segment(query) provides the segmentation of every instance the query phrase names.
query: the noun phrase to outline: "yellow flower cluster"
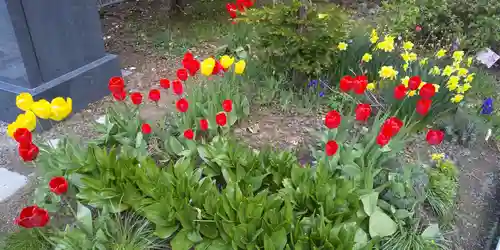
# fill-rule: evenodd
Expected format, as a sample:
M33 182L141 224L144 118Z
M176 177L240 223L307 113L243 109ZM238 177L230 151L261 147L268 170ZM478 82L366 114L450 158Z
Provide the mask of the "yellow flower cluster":
M235 63L235 58L227 55L223 55L220 59L220 66L222 66L222 68L226 69L230 68L233 64L234 63L234 71L235 74L243 74L244 71L246 66L246 62L243 60L239 60L239 61ZM200 70L203 75L207 76L211 76L215 67L217 63L215 59L211 57L209 57L201 62L200 66Z
M382 66L379 72L380 77L383 79L389 79L394 80L398 74L398 71L394 70L395 69L391 66Z
M378 43L376 48L380 50L382 50L386 52L391 52L393 51L395 47L394 42L395 38L392 36L387 35L387 36L384 37L384 40Z
M36 128L37 117L44 119L49 119L57 121L60 121L68 117L72 110L72 99L68 97L65 101L62 97L56 97L50 102L44 99L34 101L32 95L29 93L20 93L16 98L16 106L25 112L24 114L20 114L15 121L8 126L7 133L12 137L15 131L19 128L25 128L32 131Z

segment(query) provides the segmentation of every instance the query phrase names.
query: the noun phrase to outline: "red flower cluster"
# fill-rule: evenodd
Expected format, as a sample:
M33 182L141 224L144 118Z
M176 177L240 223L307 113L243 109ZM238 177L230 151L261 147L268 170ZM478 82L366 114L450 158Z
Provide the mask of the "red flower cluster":
M23 161L27 162L35 160L38 155L39 151L39 148L33 143L32 138L32 134L28 129L24 128L18 128L14 133L14 138L18 143L18 152Z
M358 104L355 110L355 118L357 121L366 122L370 116L372 110L370 104Z
M110 79L108 83L108 88L112 94L116 101L124 101L127 95L127 94L125 90L125 83L123 78L121 77L116 76L111 78Z
M354 77L348 75L343 77L340 81L340 87L341 91L346 92L352 91L356 94L360 95L364 93L368 84L368 80L367 76L363 75Z
M436 91L434 85L430 83L425 83L421 88L422 82L420 76L412 76L408 81L408 88L403 84L397 85L394 89L394 98L398 100L403 100L406 96L408 91L417 91L420 87L419 94L421 98L416 102L416 112L423 116L427 115L431 107L432 103L431 98L435 95Z
M196 75L196 74L200 68L200 62L194 58L194 57L190 52L186 52L182 61L183 68L189 72L189 75L193 76ZM177 73L178 78L182 80L184 71L183 73L182 69L180 73L181 76L179 76L179 70ZM185 78L187 79L187 74Z
M233 19L237 17L237 11L244 12L245 10L246 9L252 7L254 4L253 0L236 0L236 3L226 3L226 9L228 12L231 18Z
M385 121L382 125L379 134L376 139L376 143L380 145L382 147L389 143L390 139L396 135L400 130L403 125L402 121L396 117L391 117Z

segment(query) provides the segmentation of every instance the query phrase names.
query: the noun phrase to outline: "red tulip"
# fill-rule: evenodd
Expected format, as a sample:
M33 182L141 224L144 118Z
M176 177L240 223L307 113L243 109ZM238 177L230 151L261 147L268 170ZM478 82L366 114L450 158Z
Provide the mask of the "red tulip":
M367 121L370 116L371 112L371 108L370 104L358 104L355 110L355 115L356 115L355 119L359 121L363 121L363 122Z
M354 78L348 75L346 76L344 76L340 81L340 83L339 88L344 92L349 92L353 87Z
M382 134L388 137L392 137L396 135L399 131L402 126L403 126L403 122L399 119L396 117L391 117L385 121L382 126L381 130L381 134Z
M148 96L151 101L158 102L160 99L161 95L159 90L157 89L151 89Z
M419 99L416 104L416 112L421 115L424 116L429 112L432 102L432 100L428 99Z
M430 83L427 83L421 88L419 93L422 98L426 99L430 99L434 96L436 91L434 85Z
M383 147L389 143L391 137L387 136L382 133L379 133L379 134L376 139L376 143L382 147Z
M366 89L368 82L367 76L363 75L361 76L357 76L354 78L353 85L352 83L354 93L359 95L363 94Z
M182 81L186 81L188 78L188 71L184 68L182 68L177 70L176 74L179 80L180 79Z
M173 93L177 95L182 95L183 93L183 85L181 81L177 79L172 82L173 89L172 87L173 91Z
M169 89L170 87L170 81L167 79L160 79L160 86L165 89Z
M407 88L402 84L396 86L394 90L394 98L398 100L401 100L405 98L407 92Z
M28 145L32 143L32 134L28 129L24 128L18 128L14 133L13 135L15 140L20 144L23 145Z
M125 100L125 99L127 95L127 93L123 90L115 92L111 93L116 101L121 101Z
M408 85L409 89L413 90L417 90L419 87L422 81L421 80L420 76L412 76L408 81Z
M66 193L68 189L68 184L67 180L63 177L61 176L57 176L59 177L53 177L49 182L49 187L52 192L57 195L60 195Z
M199 121L200 125L200 130L204 131L208 130L208 125L209 127L208 120L206 119L202 119Z
M184 60L188 61L189 60L193 60L194 58L193 54L188 51L187 51L184 56L183 59Z
M222 66L219 61L215 60L215 65L212 72L212 75L216 75L225 71L225 70Z
M183 62L182 63L184 68L187 69L187 70L191 76L197 75L196 74L197 72L200 68L200 63L198 60L194 59L189 59L191 60L183 60Z
M148 123L144 123L144 125L143 123L141 127L141 131L143 134L147 134L146 135L151 133L152 132L152 128L151 127Z
M115 76L115 77L110 78L108 85L108 88L112 93L121 91L124 89L124 85L125 85L124 81L122 77Z
M192 129L188 129L184 131L184 137L189 140L192 140L194 136L194 133Z
M221 126L225 126L227 123L227 117L225 113L223 112L221 112L216 115L216 121L217 125Z
M187 100L184 98L179 99L176 103L176 107L178 111L183 113L187 111L189 106L189 104Z
M337 151L339 147L336 141L332 140L330 141L328 141L325 146L325 152L327 156L331 156L335 154Z
M38 206L34 205L32 206L26 207L22 209L19 216L15 220L15 224L16 224L22 227L27 228L44 227L49 221L49 215L47 210L38 207Z
M39 152L39 149L35 144L31 143L26 145L20 144L18 147L19 154L23 161L27 162L35 160Z
M420 32L422 29L423 28L419 25L416 25L415 30L416 32Z
M443 141L444 137L444 132L439 130L434 130L430 129L427 133L426 138L427 142L431 145L437 145L441 143Z
M333 110L326 114L324 123L327 128L331 129L336 128L340 125L341 121L341 116L337 111Z
M131 98L133 104L138 105L142 103L142 99L143 97L141 93L137 92L134 92L130 94L130 98Z
M228 99L224 100L222 103L222 107L224 111L229 113L230 112L232 111L232 101Z
M236 14L237 6L235 4L231 3L227 3L226 5L226 9L229 14L232 19L233 17L233 19L237 17L237 12Z

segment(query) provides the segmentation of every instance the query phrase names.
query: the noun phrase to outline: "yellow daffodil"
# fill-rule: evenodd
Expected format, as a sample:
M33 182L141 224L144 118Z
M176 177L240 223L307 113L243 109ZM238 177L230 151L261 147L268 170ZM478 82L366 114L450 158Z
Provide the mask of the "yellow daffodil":
M409 55L410 57L409 58L410 62L416 61L417 59L417 54L415 53L410 53Z
M33 99L32 95L30 93L22 92L24 93L20 93L16 98L16 106L20 109L24 111L30 110L33 103L34 102Z
M468 57L467 60L467 67L470 67L472 65L473 61L473 57Z
M463 60L464 52L465 51L455 51L452 56L452 58L453 58L455 62L461 62Z
M215 59L210 57L202 61L200 67L201 73L206 76L211 76L216 63Z
M431 75L440 75L441 73L441 71L439 67L437 66L433 66L433 67L430 72Z
M67 98L67 100L65 100L61 97L57 97L52 100L51 105L51 115L50 119L57 121L60 121L66 118L72 111L72 100L71 98Z
M405 52L400 55L402 59L406 62L408 62L410 59L410 54L407 52Z
M447 84L447 88L451 91L455 90L456 89L457 89L459 81L459 77L457 76L451 76L448 81Z
M440 85L436 84L433 84L434 88L435 86L435 91L436 93L439 92Z
M452 73L456 71L457 70L453 67L449 65L447 65L443 70L442 75L445 76L451 76Z
M369 83L368 85L367 83L366 89L371 91L375 89L376 86L375 83Z
M464 68L459 68L457 74L458 76L463 77L468 74L468 70Z
M31 111L27 111L23 114L19 114L14 123L13 123L16 128L25 128L31 131L33 131L36 127L36 118L35 114Z
M409 78L410 77L406 76L405 77L401 79L402 83L405 87L408 87Z
M441 49L436 53L436 57L439 59L445 56L447 51L448 50L442 49Z
M329 16L327 15L329 14L325 14L319 13L318 16L319 19L323 19Z
M375 29L373 29L370 36L370 42L373 44L375 44L379 39L378 35Z
M470 74L466 77L465 82L468 83L472 83L472 82L474 79L475 73L471 73L473 74Z
M414 44L410 41L406 41L408 42L404 42L403 47L405 50L412 50L414 46Z
M246 66L246 62L243 60L241 60L236 63L235 64L234 72L237 74L243 74L244 71Z
M421 66L424 66L428 64L428 58L426 57L422 59L421 59L419 63Z
M410 97L415 96L417 92L415 91L417 90L412 90L408 92L408 96Z
M463 85L463 89L464 93L468 91L470 89L471 89L472 86L468 83L466 83Z
M398 71L394 70L395 69L391 66L382 66L379 72L380 77L384 79L389 79L394 80L398 74Z
M50 103L46 100L44 99L42 99L38 101L33 103L31 109L37 117L44 119L48 119L51 115L51 107Z
M458 86L458 88L456 89L456 93L460 94L464 94L465 92L463 85L462 85Z
M431 159L434 161L439 161L443 159L444 159L445 155L444 153L434 153L431 155Z
M234 62L235 58L233 57L231 57L227 55L223 55L220 59L221 66L225 69L228 69Z
M403 66L403 70L406 71L407 71L409 66L408 63L405 63Z
M386 36L384 39L384 41L378 43L377 45L377 49L384 50L382 51L388 52L392 52L394 49L394 37L390 36Z
M348 44L344 42L340 42L337 46L338 49L342 51L345 51L347 49L348 45Z
M368 53L365 53L362 58L363 63L364 62L368 62L372 60L372 55Z
M458 94L456 95L450 99L452 103L458 103L462 101L464 97L462 94Z

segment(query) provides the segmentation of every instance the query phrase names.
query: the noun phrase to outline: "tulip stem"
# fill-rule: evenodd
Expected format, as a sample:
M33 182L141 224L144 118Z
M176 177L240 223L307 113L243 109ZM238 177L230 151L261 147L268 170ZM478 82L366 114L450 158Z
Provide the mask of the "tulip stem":
M70 212L75 219L77 219L77 215L73 208L72 207L69 201L70 200L68 200L63 196L61 196L61 200L63 204L67 205L68 208Z
M49 239L41 229L37 228L33 229L47 242L53 246L54 246L56 245L52 242L53 241Z

